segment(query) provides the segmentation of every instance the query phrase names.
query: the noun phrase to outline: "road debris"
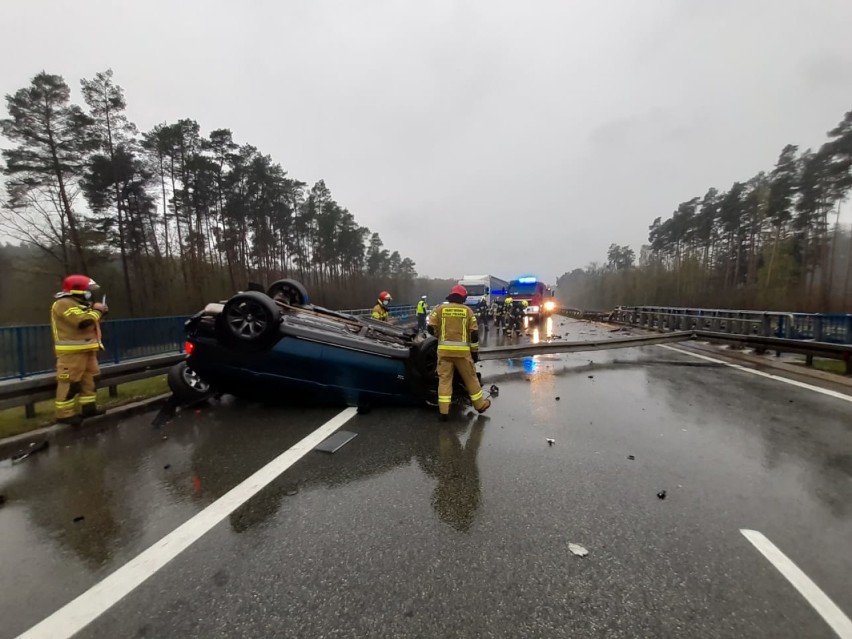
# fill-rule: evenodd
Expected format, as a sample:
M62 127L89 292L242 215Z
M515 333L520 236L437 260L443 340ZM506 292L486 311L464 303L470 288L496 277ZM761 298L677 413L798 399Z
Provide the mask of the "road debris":
M32 455L48 448L49 444L48 440L43 440L40 442L31 442L26 450L16 455L13 455L11 459L13 464L21 463Z
M662 500L663 500L666 498L666 494L667 494L665 490L662 490L657 493L657 497Z
M72 521L75 523L78 523L84 520L86 518L83 516L76 516L78 517L74 517Z
M635 455L631 455L633 454L627 456L628 460L635 460Z
M546 438L546 440L549 446L551 446L555 443L555 439L551 438Z
M164 464L164 469L166 469L166 470L171 468L171 465L170 464L166 464L165 466Z
M573 543L569 543L568 546L570 552L576 556L580 557L584 557L588 555L589 551L584 547L578 544Z
M560 401L560 396L556 396L555 399L555 401Z
M590 375L589 374L588 379L594 379L594 375Z
M357 434L347 431L338 431L327 438L322 442L316 446L314 450L333 454L357 436Z

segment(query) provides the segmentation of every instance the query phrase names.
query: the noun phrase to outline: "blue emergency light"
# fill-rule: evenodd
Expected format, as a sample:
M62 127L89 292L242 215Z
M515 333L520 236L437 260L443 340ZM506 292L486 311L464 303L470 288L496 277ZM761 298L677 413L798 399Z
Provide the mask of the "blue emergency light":
M534 283L538 282L536 277L522 277L517 279L517 281L523 284Z

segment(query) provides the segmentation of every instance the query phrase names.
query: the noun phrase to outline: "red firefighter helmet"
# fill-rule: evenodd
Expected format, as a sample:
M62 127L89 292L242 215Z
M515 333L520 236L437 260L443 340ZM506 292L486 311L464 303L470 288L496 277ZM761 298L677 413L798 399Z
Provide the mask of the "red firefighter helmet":
M86 275L74 274L66 277L63 281L63 292L68 294L77 295L83 295L87 292L96 292L100 287L95 281Z
M390 301L393 299L392 298L389 292L385 291L381 291L378 296L378 300L382 302L386 301Z
M450 294L453 295L459 295L466 298L467 296L467 291L465 287L459 284L457 284L451 289Z

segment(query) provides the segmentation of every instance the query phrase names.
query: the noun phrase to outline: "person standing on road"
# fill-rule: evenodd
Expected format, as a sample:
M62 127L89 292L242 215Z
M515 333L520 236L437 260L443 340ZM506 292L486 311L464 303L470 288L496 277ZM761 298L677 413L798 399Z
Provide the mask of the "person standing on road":
M416 308L417 328L419 332L426 332L426 324L428 312L427 296L423 295L418 302Z
M437 371L439 380L438 391L439 418L443 421L447 420L452 399L454 373L458 372L464 383L474 407L479 413L483 413L490 407L491 401L484 398L474 365L478 359L479 337L476 317L471 309L464 304L468 292L462 285L456 285L451 290L446 302L434 308L428 319L428 332L438 338L438 356Z
M377 302L373 307L371 315L372 319L388 322L390 317L387 307L392 298L389 292L385 291L381 291L378 296Z
M51 309L51 324L57 371L57 387L55 403L56 422L79 425L83 419L105 413L96 406L97 397L94 378L100 373L96 356L102 347L100 321L109 309L104 303L91 303L92 295L100 288L95 281L84 275L70 275L64 279L62 292L58 293ZM76 413L79 404L80 414Z

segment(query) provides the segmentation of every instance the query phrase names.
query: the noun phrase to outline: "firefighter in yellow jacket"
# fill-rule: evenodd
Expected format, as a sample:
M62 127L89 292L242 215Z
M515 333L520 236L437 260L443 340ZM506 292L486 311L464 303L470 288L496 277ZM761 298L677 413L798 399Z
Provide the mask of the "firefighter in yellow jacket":
M461 376L475 409L480 413L484 413L490 406L490 400L484 398L474 365L478 358L479 345L477 320L472 310L464 304L467 294L466 288L458 284L451 289L446 303L437 306L428 317L428 332L438 338L438 358L437 371L439 379L438 392L439 413L442 420L446 420L448 415L452 398L453 379L455 371Z
M377 302L372 309L371 318L385 322L389 321L389 312L387 308L388 305L392 299L391 295L386 291L381 291L378 296Z
M63 290L56 295L56 300L51 309L51 324L57 365L57 390L55 404L57 422L76 425L80 424L83 418L103 414L96 406L96 390L94 378L100 373L97 360L98 351L102 348L100 322L108 310L105 304L91 302L92 296L99 288L95 281L85 275L69 275L63 282Z

